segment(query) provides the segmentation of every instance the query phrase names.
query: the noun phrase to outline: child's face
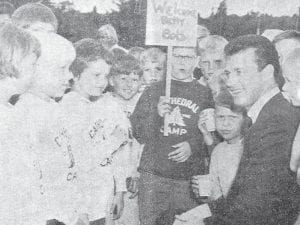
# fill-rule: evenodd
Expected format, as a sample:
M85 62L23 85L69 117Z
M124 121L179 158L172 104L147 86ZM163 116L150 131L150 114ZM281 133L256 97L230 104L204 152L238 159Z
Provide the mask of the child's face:
M111 83L114 88L114 93L115 93L122 98L126 100L128 100L135 96L139 90L139 89L141 85L142 81L141 77L137 74L133 73L131 73L128 75L122 74L113 76L111 79Z
M99 59L95 61L93 61L88 63L88 67L84 69L84 70L81 74L79 80L78 78L77 83L82 91L88 96L101 96L108 83L107 75L109 74L111 66L106 63L103 59Z
M300 69L300 62L299 62L292 65L289 64L282 67L283 73L283 75L285 79L285 83L283 87L283 91L288 93L288 95L293 105L298 106L300 106L300 81L299 77Z
M143 83L146 85L150 85L155 82L161 81L164 77L164 67L163 63L147 61L144 66L143 69Z
M37 79L38 89L49 97L51 98L62 97L65 91L69 86L69 80L73 77L71 72L69 70L70 64L71 66L72 61L61 63L53 61L51 61L51 62L46 59L41 57L38 61L37 68Z
M18 94L22 94L27 91L30 87L33 81L35 73L37 59L37 55L35 53L31 52L29 54L22 58L22 60L18 62L14 62L15 66L19 72L19 77L15 80L15 84L16 90Z
M196 61L196 56L195 51L193 48L176 47L173 51L172 72L172 79L181 81L186 82L192 81L193 80L192 76Z
M220 106L216 106L215 114L216 128L217 130L220 134L226 141L230 141L238 137L240 137L241 133L241 129L243 121L243 115L241 114L232 112L229 108L224 107Z
M219 50L220 51L216 50L217 51L204 51L200 58L199 62L199 66L201 69L201 70L203 73L206 83L209 84L214 77L214 76L218 76L225 66L224 62L224 58L223 51Z

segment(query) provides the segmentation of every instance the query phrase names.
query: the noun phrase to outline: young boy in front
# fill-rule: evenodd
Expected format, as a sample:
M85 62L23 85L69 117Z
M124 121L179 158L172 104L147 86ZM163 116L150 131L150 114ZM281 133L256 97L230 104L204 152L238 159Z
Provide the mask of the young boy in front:
M39 180L35 185L36 192L32 200L32 213L36 218L37 224L44 224L48 220L47 224L59 224L52 219L59 220L67 224L74 220L77 215L73 210L77 202L78 193L76 175L76 164L70 143L71 137L63 122L64 116L54 98L62 96L71 78L69 67L75 58L75 51L71 43L64 38L54 33L38 32L31 32L39 41L41 45L41 56L37 62L36 74L30 88L25 94L21 95L19 100L15 106L18 110L22 111L29 132L24 136L30 143L26 151L33 152L36 156L36 161L35 165Z
M190 180L193 175L204 174L204 160L206 153L202 146L203 138L197 127L197 123L200 112L205 109L213 107L212 98L208 89L200 84L192 78L192 74L196 60L195 48L174 47L172 59L172 66L171 97L169 101L165 98L165 82L159 82L147 88L141 97L131 118L134 136L140 143L145 144L141 159L139 170L141 173L139 189L139 209L141 224L146 225L152 225L156 224L157 219L168 210L185 211L197 206L197 202L190 196ZM168 126L167 130L168 136L164 136L164 120L163 118L165 114L169 114Z
M129 119L141 95L139 91L142 81L142 74L143 72L139 64L139 61L130 55L125 55L118 58L117 62L113 66L110 75L110 84L113 88L113 92L106 94L112 96L119 102L127 116ZM123 165L119 165L119 168L126 171L127 183L127 187L128 191L125 195L124 201L124 208L123 213L120 219L116 220L116 224L124 224L139 225L138 208L136 195L137 189L137 183L139 175L137 168L142 150L142 146L135 140L133 140L123 147L127 149L127 151L121 151L116 157L123 159Z
M87 201L87 213L91 224L101 224L105 217L105 224L113 224L113 218L111 215L111 208L116 209L117 213L121 213L123 193L127 189L117 186L121 183L125 183L126 177L120 177L115 168L118 164L117 160L113 157L122 144L126 142L128 138L129 122L125 115L116 101L112 97L108 98L102 94L108 83L108 75L114 59L112 54L101 46L101 44L91 39L84 39L75 43L77 56L71 68L74 76L73 83L71 91L64 96L60 104L63 106L67 116L67 126L70 131L74 141L75 151L75 158L78 159L77 164L79 168L78 178L82 184L82 191ZM91 102L90 97L98 97L97 102ZM114 193L114 179L116 183L116 193Z

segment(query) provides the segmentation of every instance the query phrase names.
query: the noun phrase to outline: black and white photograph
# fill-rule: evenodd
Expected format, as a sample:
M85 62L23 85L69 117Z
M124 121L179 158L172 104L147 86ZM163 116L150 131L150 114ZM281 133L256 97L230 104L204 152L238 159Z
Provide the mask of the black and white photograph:
M300 0L0 0L0 225L300 225Z

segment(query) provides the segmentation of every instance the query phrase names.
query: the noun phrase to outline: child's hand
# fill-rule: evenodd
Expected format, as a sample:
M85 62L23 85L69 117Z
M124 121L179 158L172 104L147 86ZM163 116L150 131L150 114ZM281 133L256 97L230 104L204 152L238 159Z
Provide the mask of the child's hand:
M114 197L112 205L110 211L111 209L110 213L113 214L113 219L116 220L120 218L123 212L124 206L124 192L117 192Z
M171 109L171 106L170 106L168 101L165 96L161 96L158 103L157 107L158 111L158 114L162 117L164 117L165 114L170 113Z
M207 118L205 114L200 114L198 122L198 127L201 132L203 135L204 140L207 146L208 145L212 145L214 141L213 138L212 134L209 132L206 126L205 120L206 122Z
M192 153L191 148L189 143L185 141L186 142L182 142L171 147L176 148L175 150L168 154L168 159L178 162L184 162L190 157Z
M119 126L116 126L116 127L112 133L112 135L118 139L121 143L123 143L127 141L128 141L128 132Z

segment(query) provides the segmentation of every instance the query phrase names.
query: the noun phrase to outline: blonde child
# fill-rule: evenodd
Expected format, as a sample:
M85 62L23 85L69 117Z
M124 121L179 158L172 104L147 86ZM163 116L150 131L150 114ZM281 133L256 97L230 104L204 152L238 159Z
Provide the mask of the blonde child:
M27 132L25 138L30 141L29 149L25 149L37 155L36 164L36 169L39 174L39 181L36 186L36 191L32 201L36 203L33 213L35 214L40 225L47 220L56 219L69 224L76 216L76 212L72 211L79 200L73 196L79 196L77 190L76 169L76 165L72 150L70 134L64 125L63 121L64 117L63 112L53 98L62 96L68 85L68 81L72 77L69 71L69 67L75 58L75 51L71 43L62 37L54 33L40 32L32 32L34 36L38 39L41 45L41 56L37 63L36 74L32 85L28 91L21 96L15 107L22 112L29 132Z
M140 56L140 62L143 72L143 89L148 86L155 82L161 81L164 79L166 71L166 54L161 50L158 48L149 48L142 52Z
M0 209L1 218L0 219L0 224L6 225L21 224L33 224L34 219L27 214L30 209L31 193L31 186L36 180L35 172L33 164L34 158L30 152L24 152L20 147L26 144L24 142L20 142L19 137L18 129L24 125L20 116L12 106L8 102L11 96L17 93L21 94L28 89L32 81L34 73L36 61L40 54L40 46L37 40L24 30L18 28L13 25L8 23L3 25L0 29L0 84L1 88L0 97L1 102L0 107L1 112L0 129L0 157L1 165L0 170L2 182L0 188L1 192L0 196L2 203Z
M107 224L113 224L113 212L115 208L121 214L123 193L125 188L121 189L119 187L120 182L125 184L125 177L119 177L115 169L115 159L112 157L122 144L127 141L128 137L129 122L116 101L112 98L104 98L103 92L108 83L107 77L113 62L113 56L109 51L105 49L97 42L91 39L84 39L75 43L77 56L71 68L74 76L71 92L65 95L60 103L64 108L67 113L68 117L67 123L75 142L76 150L76 154L75 158L78 158L79 171L78 176L82 184L82 189L85 196L88 208L87 213L91 224L98 224L105 218ZM91 96L100 98L95 102L90 102ZM114 195L114 179L116 183L116 190Z
M58 27L58 22L56 17L50 8L40 3L28 3L23 5L16 9L14 13L12 15L12 20L17 26L33 31L38 31L55 32L56 34Z

